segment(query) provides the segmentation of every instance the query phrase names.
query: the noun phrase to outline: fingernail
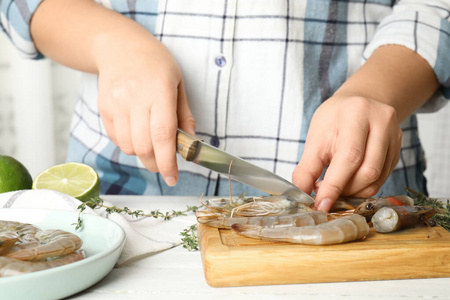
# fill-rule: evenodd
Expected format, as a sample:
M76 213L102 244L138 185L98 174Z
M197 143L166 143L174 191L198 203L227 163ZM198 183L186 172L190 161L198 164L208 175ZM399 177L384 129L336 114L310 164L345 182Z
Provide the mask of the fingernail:
M320 201L317 207L317 210L324 211L324 212L328 212L333 204L332 200L328 198L324 198L326 199L322 199L322 201Z
M172 176L166 176L168 177L164 177L164 179L167 185L172 186L174 186L175 185L177 181L176 177Z

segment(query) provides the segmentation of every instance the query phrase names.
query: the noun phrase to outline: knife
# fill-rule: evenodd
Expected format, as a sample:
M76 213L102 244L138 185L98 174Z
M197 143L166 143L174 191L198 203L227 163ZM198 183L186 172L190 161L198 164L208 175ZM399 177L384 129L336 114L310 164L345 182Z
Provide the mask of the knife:
M177 134L177 150L186 161L192 162L229 177L232 179L253 187L272 195L284 195L287 199L309 204L315 202L312 197L285 179L267 170L252 164L240 158L227 153L202 141L198 138L178 129Z

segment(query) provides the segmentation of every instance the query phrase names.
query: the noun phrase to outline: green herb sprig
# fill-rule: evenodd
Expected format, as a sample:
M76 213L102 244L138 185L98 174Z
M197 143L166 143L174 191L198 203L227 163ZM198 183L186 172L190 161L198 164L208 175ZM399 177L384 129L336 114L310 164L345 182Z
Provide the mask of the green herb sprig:
M448 231L450 231L450 203L448 198L445 203L435 198L428 198L425 194L417 192L413 190L408 188L407 190L410 195L414 201L414 205L421 206L428 206L436 210L437 212L432 218L436 223Z
M193 225L192 225L188 228L183 230L180 234L182 237L182 242L183 248L185 248L189 251L195 251L199 250L198 240L197 233L197 225L195 224Z
M169 220L174 217L183 216L190 212L194 212L202 208L202 206L187 206L186 210L178 211L172 210L164 213L159 210L154 210L146 213L142 210L137 210L133 211L127 207L122 208L115 206L109 206L105 205L103 200L99 197L94 197L78 206L79 212L77 222L71 225L76 225L75 230L77 230L83 226L83 222L81 217L81 213L85 210L87 206L91 207L92 209L96 209L105 208L106 212L110 214L113 213L124 213L131 216L136 217L146 217L161 218L164 220ZM182 240L183 247L188 249L189 251L198 250L198 243L196 233L196 226L195 224L179 233L183 237Z

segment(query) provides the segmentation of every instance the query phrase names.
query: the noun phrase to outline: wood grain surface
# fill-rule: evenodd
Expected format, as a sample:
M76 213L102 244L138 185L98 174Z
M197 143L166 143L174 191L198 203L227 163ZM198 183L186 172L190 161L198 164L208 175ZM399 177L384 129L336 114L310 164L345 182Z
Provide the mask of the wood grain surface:
M434 227L419 227L388 234L382 234L375 232L372 227L368 236L363 240L338 245L320 246L301 245L286 243L277 243L252 239L241 236L230 230L213 228L199 224L198 233L205 278L209 285L216 287L266 285L305 283L382 280L443 277L450 277L450 233L438 226Z

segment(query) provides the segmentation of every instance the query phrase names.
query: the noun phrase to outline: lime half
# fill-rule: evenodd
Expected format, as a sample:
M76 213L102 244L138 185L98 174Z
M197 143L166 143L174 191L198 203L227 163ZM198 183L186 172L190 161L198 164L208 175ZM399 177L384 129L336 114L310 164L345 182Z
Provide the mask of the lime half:
M96 171L91 167L82 163L71 162L54 166L42 172L34 179L32 187L34 189L46 189L58 191L74 197L82 201L86 201L100 195L100 190L101 186L99 177Z
M0 193L18 190L27 189L31 189L32 183L32 177L29 172L24 165L11 156L0 155Z

